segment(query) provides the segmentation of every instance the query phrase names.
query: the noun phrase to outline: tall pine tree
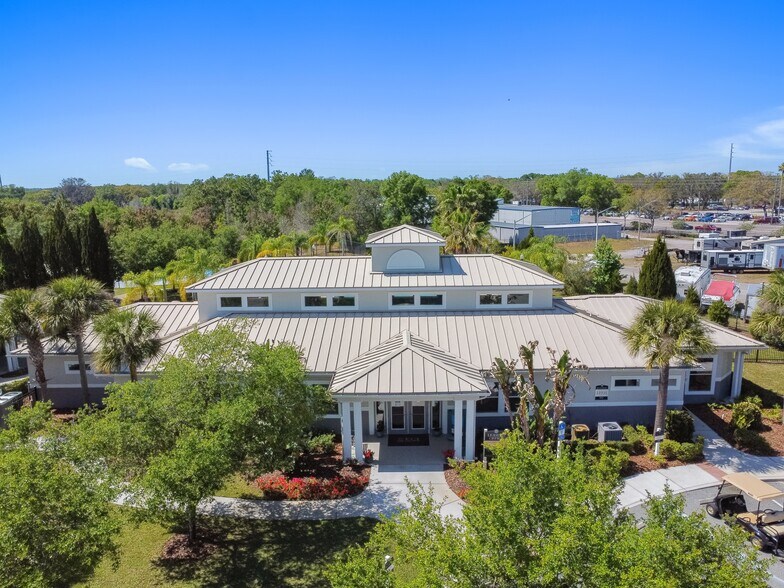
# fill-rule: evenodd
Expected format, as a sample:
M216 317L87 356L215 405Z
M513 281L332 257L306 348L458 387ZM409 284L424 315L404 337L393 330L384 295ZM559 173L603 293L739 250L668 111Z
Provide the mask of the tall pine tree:
M0 220L0 291L17 287L19 267L16 251L10 242L4 226Z
M645 258L642 266L638 283L637 293L642 296L663 300L669 298L675 298L677 292L674 273L664 239L660 235Z
M80 247L68 224L62 199L54 207L52 222L44 237L44 261L52 278L58 278L77 274L80 268L81 262Z
M35 222L23 216L21 226L21 234L16 249L18 261L18 278L17 287L36 288L47 282L48 278L44 263L43 250L43 240Z
M101 225L96 214L94 207L91 207L86 225L82 230L82 264L87 275L103 284L105 288L112 290L114 283L114 275L113 262L106 234Z

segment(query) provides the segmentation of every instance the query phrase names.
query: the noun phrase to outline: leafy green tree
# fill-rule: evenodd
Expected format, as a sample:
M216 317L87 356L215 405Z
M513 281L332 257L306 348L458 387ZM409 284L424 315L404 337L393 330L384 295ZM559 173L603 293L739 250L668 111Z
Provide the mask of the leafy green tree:
M557 238L551 235L540 238L532 238L528 247L522 250L520 254L520 259L533 264L556 277L562 277L564 268L568 259L568 255L566 251L559 247Z
M541 194L541 204L549 206L578 206L580 198L584 195L580 184L583 179L590 177L591 173L586 169L577 169L575 168L563 174L539 177L536 181L537 188Z
M54 336L72 340L75 345L79 368L83 401L85 405L89 405L89 392L84 351L84 338L88 325L95 317L108 311L112 305L110 296L104 291L100 282L80 276L60 278L52 281L41 293L41 310L43 317L42 321L45 331Z
M579 205L584 208L593 208L595 221L598 223L598 215L601 211L610 207L615 199L619 197L620 193L616 182L610 178L599 174L593 174L581 179L578 184L581 195L578 201Z
M10 241L2 221L0 221L0 291L11 289L16 285L20 270L17 253Z
M699 514L682 516L683 500L669 494L646 501L647 519L645 526L624 511L616 511L621 485L617 474L618 461L610 457L594 460L579 452L567 452L559 460L549 448L534 448L514 431L494 447L495 460L489 470L472 464L461 473L471 488L461 519L442 516L438 503L421 488L412 487L412 507L376 525L367 544L349 548L327 571L327 577L335 588L358 588L436 586L535 586L541 588L562 588L568 586L637 588L641 586L704 586L710 588L745 586L760 588L766 585L768 562L758 557L740 530L712 525Z
M175 280L180 290L181 300L186 301L185 288L219 270L224 264L224 260L220 254L214 251L203 248L196 249L189 247L185 247L176 251L175 259L169 262L166 267L166 274Z
M353 238L356 234L356 226L353 220L349 218L341 216L337 221L330 226L327 235L329 242L337 242L340 248L341 254L345 254L353 245Z
M620 255L615 252L610 242L603 236L598 242L594 250L593 284L595 292L601 294L612 294L621 291L622 287L621 280L621 270L623 266Z
M63 197L67 201L73 204L82 204L92 200L95 195L95 189L87 182L82 178L71 177L63 179L57 189L57 193Z
M701 303L700 296L696 289L692 284L685 290L684 301L685 303L699 310Z
M663 237L659 235L651 249L645 257L642 266L638 283L638 295L658 299L675 298L677 291L674 273L669 255Z
M16 248L19 272L17 284L22 287L31 288L36 288L44 284L47 280L46 269L44 265L43 242L41 235L35 222L24 215L21 224L21 233Z
M654 430L665 427L670 364L674 359L686 364L696 364L698 356L711 352L715 348L696 310L691 306L673 299L647 303L624 334L627 347L633 356L643 356L647 370L659 368L659 380Z
M262 235L258 234L254 234L248 236L241 241L237 257L240 262L250 261L250 260L255 259L262 250L264 244L267 239Z
M383 222L386 227L390 227L402 224L409 224L422 227L427 226L431 221L435 203L433 197L429 195L425 182L420 176L403 171L392 173L381 185L381 193L383 197Z
M638 282L635 276L630 276L628 281L623 291L627 294L637 295L638 291Z
M113 261L107 236L96 214L95 207L91 206L87 221L83 231L83 237L81 246L82 258L82 265L87 275L103 284L104 288L111 289L114 285L115 274Z
M40 403L12 414L7 421L9 428L1 433L0 468L0 561L2 587L54 587L70 585L87 579L105 555L116 556L117 546L114 538L119 529L117 518L110 516L109 495L103 485L65 459L46 441L42 442L41 428L49 423L51 408L47 403Z
M165 267L169 262L176 258L176 252L180 249L187 247L195 249L205 248L209 246L209 233L202 228L193 224L184 226L171 222L164 222L157 226L144 226L137 228L123 226L110 239L111 248L121 274L129 271L137 273L142 271Z
M299 350L289 344L259 345L248 341L246 326L223 327L206 334L192 333L183 337L179 354L165 358L157 378L128 383L110 390L103 411L83 414L79 420L76 438L84 464L106 464L105 477L125 482L124 490L130 501L138 506L137 515L154 520L188 525L190 541L196 540L197 531L197 505L212 496L232 474L248 466L257 473L289 468L292 464L304 431L326 408L329 397L323 388L305 385L306 371Z
M46 336L42 323L43 315L40 297L37 292L27 289L15 289L6 292L5 297L0 298L0 340L18 336L22 338L27 346L29 357L35 369L35 382L39 388L42 400L46 400L48 393L47 379L45 372L45 361L43 341Z
M163 275L161 271L153 271L147 270L138 273L128 272L122 276L122 280L125 284L127 290L123 298L123 303L128 304L139 301L145 302L154 301L166 301L166 296L165 289L162 283Z
M511 201L511 192L499 184L492 184L486 180L477 178L464 179L456 178L449 183L444 191L437 199L437 209L440 216L444 219L449 219L457 210L465 210L476 214L476 221L480 223L487 223L491 220L498 208L498 200Z
M447 218L445 230L446 251L459 254L474 253L480 251L486 241L489 227L486 223L479 221L477 213L464 209L457 209Z
M770 346L780 349L784 349L784 271L778 270L771 275L769 283L763 290L760 302L752 315L750 325L750 333Z
M708 319L720 325L724 326L728 326L731 312L723 300L715 300L708 306L707 313Z
M137 381L137 367L158 355L161 348L161 341L158 335L160 326L148 311L137 312L130 310L113 310L96 318L94 322L94 329L99 339L99 348L94 357L94 363L98 370L109 373L117 372L124 366L128 367L131 381Z
M567 296L577 296L592 293L594 290L594 270L589 264L584 256L578 256L573 259L569 259L564 265L561 278L564 284L563 292Z
M75 274L79 272L81 264L81 248L68 224L62 200L59 200L54 207L52 220L43 238L44 250L44 260L51 278L58 278Z

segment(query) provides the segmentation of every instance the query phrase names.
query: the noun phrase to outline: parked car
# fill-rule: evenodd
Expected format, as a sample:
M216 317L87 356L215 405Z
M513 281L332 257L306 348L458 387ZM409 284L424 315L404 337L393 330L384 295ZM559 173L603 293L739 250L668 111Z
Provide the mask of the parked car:
M712 224L707 224L703 225L699 225L694 228L699 232L713 233L714 232L720 232L721 230L720 228Z
M735 215L735 220L742 221L748 221L752 219L751 215L747 213L741 213Z
M682 219L685 221L688 221L693 222L698 220L697 217L697 215L691 214L686 216Z
M760 510L761 503L781 498L784 493L773 486L748 473L732 473L724 476L716 496L711 500L702 503L708 515L715 518L725 517L726 523L737 525L750 534L749 540L755 548L772 552L778 557L784 556L784 511L770 509ZM756 509L750 511L744 494L749 496L756 504Z
M779 222L779 218L774 216L766 216L768 217L763 217L755 219L753 222L756 224L776 224Z
M665 215L661 217L662 220L666 220L667 221L672 220L672 217L669 215Z

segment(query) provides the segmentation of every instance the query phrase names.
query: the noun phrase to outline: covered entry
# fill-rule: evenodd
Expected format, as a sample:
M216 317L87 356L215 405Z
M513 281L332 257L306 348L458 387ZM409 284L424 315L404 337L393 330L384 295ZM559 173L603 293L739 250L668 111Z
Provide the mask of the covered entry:
M367 409L368 435L380 430L386 435L434 435L453 436L455 455L459 458L474 460L475 414L475 401L490 394L485 379L477 367L470 365L408 331L403 331L336 370L330 390L341 407L341 429L344 440L353 439L354 455L361 455L364 438L363 423L363 401ZM351 444L344 442L344 459L351 458Z

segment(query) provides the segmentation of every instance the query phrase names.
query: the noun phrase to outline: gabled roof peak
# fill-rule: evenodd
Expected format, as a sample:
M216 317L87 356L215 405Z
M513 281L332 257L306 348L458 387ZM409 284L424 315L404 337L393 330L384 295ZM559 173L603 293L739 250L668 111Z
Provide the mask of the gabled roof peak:
M433 231L413 226L406 224L372 233L368 236L365 244L368 246L381 245L435 245L441 246L445 245L445 241L442 235Z

